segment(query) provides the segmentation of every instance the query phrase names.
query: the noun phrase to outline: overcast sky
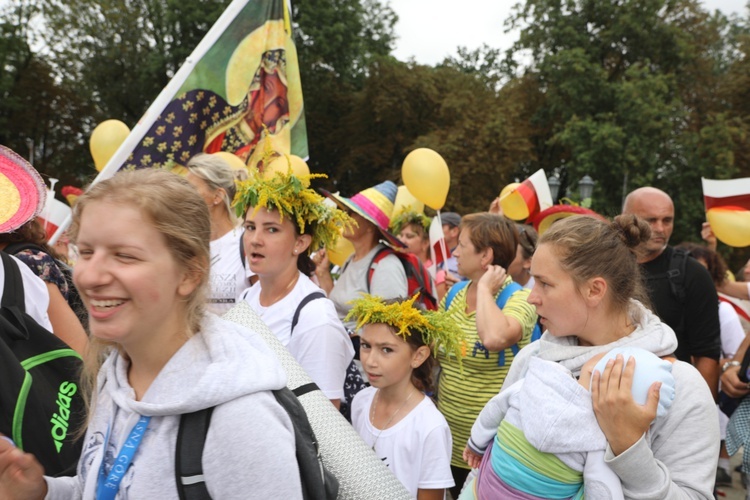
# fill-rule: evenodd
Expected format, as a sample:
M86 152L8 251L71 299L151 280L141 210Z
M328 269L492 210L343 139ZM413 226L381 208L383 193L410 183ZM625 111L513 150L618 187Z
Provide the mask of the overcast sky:
M400 60L405 61L413 57L419 63L433 65L440 62L447 56L456 54L456 47L463 46L473 49L480 47L485 43L493 48L508 49L517 38L517 33L504 33L504 21L509 17L514 0L390 0L391 7L400 18L396 26L396 32L399 38L396 43L395 56ZM710 11L718 9L728 15L732 13L747 15L745 0L703 0L703 5Z

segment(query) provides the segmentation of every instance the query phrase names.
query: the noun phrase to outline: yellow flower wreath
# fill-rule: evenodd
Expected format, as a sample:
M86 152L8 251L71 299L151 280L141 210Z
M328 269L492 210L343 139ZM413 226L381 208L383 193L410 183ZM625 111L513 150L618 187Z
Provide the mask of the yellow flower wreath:
M364 294L361 298L351 301L352 307L345 319L357 318L356 330L367 324L383 323L388 325L394 329L396 334L405 339L417 332L421 335L423 342L431 347L434 356L438 349L443 349L446 354L453 354L460 363L466 351L464 334L453 319L446 312L428 311L421 311L413 306L418 294L408 299L399 302L387 304L381 297Z
M239 183L233 203L238 217L242 217L250 207L254 207L254 213L262 207L278 210L281 219L288 217L295 223L300 233L304 233L307 226L311 226L312 241L307 253L315 251L322 247L333 248L344 229L355 223L344 211L324 203L325 199L312 189L304 187L303 182L316 178L326 178L325 174L314 174L298 177L293 174L290 167L287 173L277 172L272 178L263 178L256 169L247 180Z

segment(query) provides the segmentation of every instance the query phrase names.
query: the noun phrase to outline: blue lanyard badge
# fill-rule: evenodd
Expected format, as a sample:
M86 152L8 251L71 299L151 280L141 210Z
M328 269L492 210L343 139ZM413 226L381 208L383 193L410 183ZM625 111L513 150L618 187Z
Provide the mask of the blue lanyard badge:
M137 423L135 424L112 466L109 474L105 478L104 467L104 457L100 466L96 500L113 500L118 492L121 481L133 459L136 451L140 444L151 417L149 416L141 416ZM105 456L107 445L105 442Z

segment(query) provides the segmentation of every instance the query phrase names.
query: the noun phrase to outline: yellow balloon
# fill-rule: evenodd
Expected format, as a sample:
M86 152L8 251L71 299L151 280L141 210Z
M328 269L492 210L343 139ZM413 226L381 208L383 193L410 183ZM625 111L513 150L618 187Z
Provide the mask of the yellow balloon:
M427 148L420 148L413 151L406 156L402 166L402 176L404 183L408 189L415 197L426 205L436 210L441 209L445 204L450 186L450 175L448 167L443 158L436 152Z
M340 237L334 247L327 249L327 256L332 263L338 266L343 266L347 258L355 251L352 243L344 237Z
M706 212L707 220L711 226L712 231L719 240L728 245L734 247L745 247L750 246L750 211L740 209L712 208Z
M229 152L224 151L220 151L212 154L227 162L233 169L238 170L247 170L247 167L243 161L237 156Z
M101 171L130 133L129 128L122 121L111 119L100 123L93 131L90 140L90 150L97 171Z
M276 172L287 173L290 167L293 174L301 179L304 186L309 188L310 182L309 178L304 177L310 175L309 167L303 159L295 155L283 155L275 159L264 168L263 173L263 178L269 178L275 175Z
M500 194L500 204L504 215L513 220L526 220L529 216L529 212L528 207L524 199L516 189L521 184L517 183L511 183L504 187Z
M411 193L405 185L403 185L398 187L398 189L391 218L392 220L405 211L411 211L420 213L424 213L424 203L416 199Z

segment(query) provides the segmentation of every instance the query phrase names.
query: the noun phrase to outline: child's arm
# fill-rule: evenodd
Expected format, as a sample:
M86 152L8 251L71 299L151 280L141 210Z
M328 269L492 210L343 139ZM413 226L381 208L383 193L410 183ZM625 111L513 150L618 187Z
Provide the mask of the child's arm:
M445 496L445 489L418 489L417 500L443 500Z

